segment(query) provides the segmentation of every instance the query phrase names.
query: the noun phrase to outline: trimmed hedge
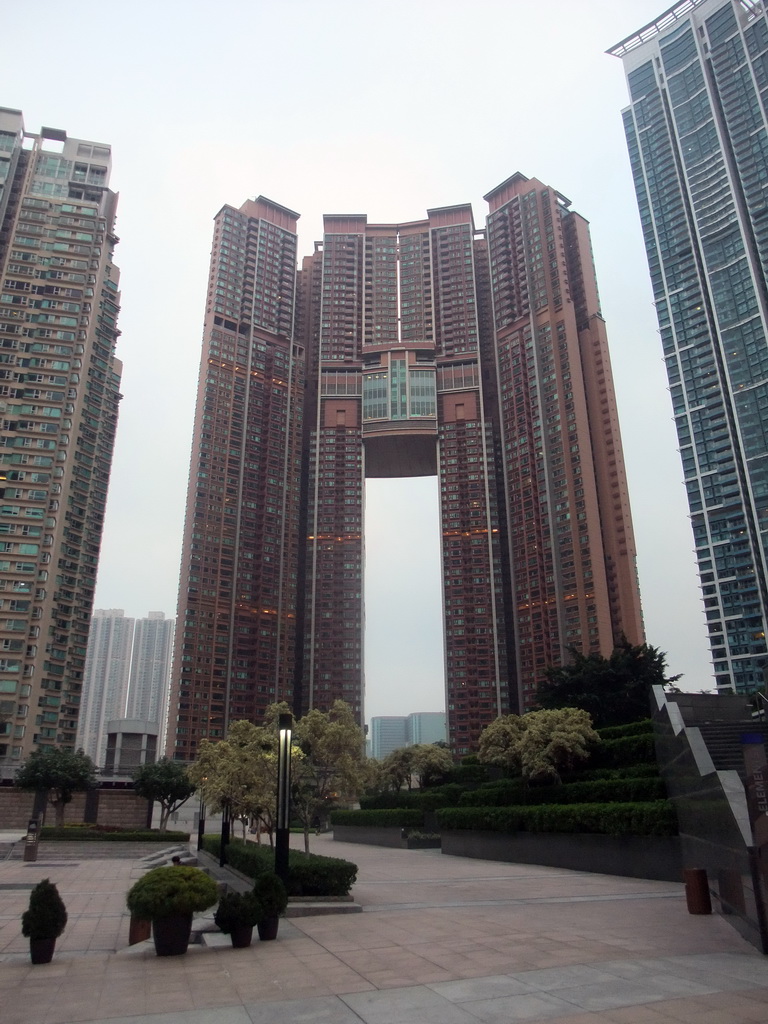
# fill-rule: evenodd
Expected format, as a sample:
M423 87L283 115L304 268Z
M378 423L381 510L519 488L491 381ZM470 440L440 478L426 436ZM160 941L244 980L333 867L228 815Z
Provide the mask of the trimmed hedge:
M616 726L607 726L597 730L598 734L602 740L617 739L631 736L652 734L653 727L651 718L639 721Z
M592 749L588 763L592 769L607 768L613 769L642 764L656 764L654 738L652 733L643 733L612 739L606 739Z
M360 799L361 810L402 809L425 810L431 811L441 807L458 806L461 795L465 792L466 787L457 783L450 783L444 785L415 790L402 790L398 792L387 792L371 796L365 796Z
M659 778L660 774L658 763L649 764L644 762L643 764L633 765L615 768L587 769L581 771L564 774L562 778L564 783L590 781L620 779Z
M476 759L473 763L470 759L473 755L467 755L460 764L454 765L448 774L449 784L458 784L463 787L480 785L486 782L498 769L494 766L480 763Z
M679 832L673 804L667 800L643 803L629 803L527 806L484 808L447 808L437 812L437 820L441 829L464 830L481 830L508 833L520 832L581 833L616 835L675 835Z
M557 804L562 805L585 803L645 802L665 799L667 794L663 780L659 778L631 778L588 781L577 781L557 786L531 787L526 791L520 786L496 787L467 792L462 795L459 807L496 807L522 803L528 806Z
M331 825L350 825L368 827L402 827L421 828L424 823L423 812L415 809L399 808L392 809L342 810L333 811L330 816Z
M70 825L61 827L45 826L40 830L40 839L48 841L124 842L128 841L143 842L154 842L168 845L181 842L185 843L189 841L191 835L187 832L173 831L160 832L153 830L134 830L110 827L102 828L98 826L84 825Z
M346 860L305 853L291 849L289 853L289 873L286 887L290 896L344 896L348 894L357 877L358 866ZM275 854L274 849L233 838L227 846L226 860L229 865L252 878L274 871ZM206 835L203 840L203 849L218 858L220 850L220 838Z

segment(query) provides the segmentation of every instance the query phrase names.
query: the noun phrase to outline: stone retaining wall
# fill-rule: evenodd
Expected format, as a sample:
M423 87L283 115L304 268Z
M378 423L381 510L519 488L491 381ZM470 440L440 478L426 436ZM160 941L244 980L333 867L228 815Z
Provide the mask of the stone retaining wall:
M515 863L533 864L623 876L678 882L683 879L679 837L653 836L615 836L586 834L524 833L506 834L488 831L442 830L442 854ZM333 830L335 841L404 848L406 844L398 827L367 828L363 826L336 826Z
M679 882L683 880L679 837L657 836L615 836L584 834L526 833L505 834L487 831L442 830L442 854L516 863L533 864L630 877Z

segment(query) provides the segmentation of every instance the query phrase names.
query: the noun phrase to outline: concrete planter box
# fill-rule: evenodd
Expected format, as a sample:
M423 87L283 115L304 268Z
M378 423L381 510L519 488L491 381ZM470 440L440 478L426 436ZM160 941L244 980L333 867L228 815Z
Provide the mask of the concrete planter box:
M405 842L402 837L402 826L375 827L355 826L350 825L346 826L333 825L333 832L334 841L348 842L379 846L398 848L404 848Z
M441 838L422 838L409 836L405 841L406 848L410 850L429 849L441 849Z
M677 882L682 881L682 864L678 837L654 836L613 836L593 834L527 833L505 834L491 831L442 830L442 854L517 863L532 864L623 876Z

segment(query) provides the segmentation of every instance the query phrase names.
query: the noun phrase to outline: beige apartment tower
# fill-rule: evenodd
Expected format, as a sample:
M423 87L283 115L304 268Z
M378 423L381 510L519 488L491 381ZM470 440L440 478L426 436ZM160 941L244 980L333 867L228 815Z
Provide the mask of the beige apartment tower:
M117 419L121 365L115 357L120 276L112 261L117 196L109 188L111 153L107 145L70 138L64 130L43 128L38 135L25 132L21 111L0 107L0 649L0 768L8 775L34 748L75 748L86 650Z

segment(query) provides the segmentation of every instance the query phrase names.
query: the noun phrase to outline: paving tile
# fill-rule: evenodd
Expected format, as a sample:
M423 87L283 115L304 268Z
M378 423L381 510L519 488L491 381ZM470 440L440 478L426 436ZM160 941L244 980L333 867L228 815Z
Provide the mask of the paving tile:
M529 989L556 992L557 990L583 984L592 984L614 980L614 976L599 968L584 964L571 965L531 971L516 972L511 976Z
M476 1024L477 1017L470 1014L429 989L420 987L401 988L385 991L342 995L342 999L358 1016L366 1024Z
M488 1024L510 1024L517 1021L537 1021L565 1015L573 1012L573 1006L562 999L546 992L521 994L506 998L479 1000L462 1004L462 1008L468 1010L475 1018Z
M219 1010L192 1010L181 1012L172 1012L148 1015L117 1017L109 1017L109 1024L252 1024L252 1019L245 1008L241 1006L224 1007Z
M244 1007L252 1024L360 1024L360 1017L341 1000L336 997L322 997L313 999L293 1000L281 1003L273 1002L247 1003Z
M531 987L516 978L505 975L494 976L431 984L427 986L442 996L455 1003L461 1003L472 1000L488 999L506 996L513 996L523 993L528 993L532 991Z

